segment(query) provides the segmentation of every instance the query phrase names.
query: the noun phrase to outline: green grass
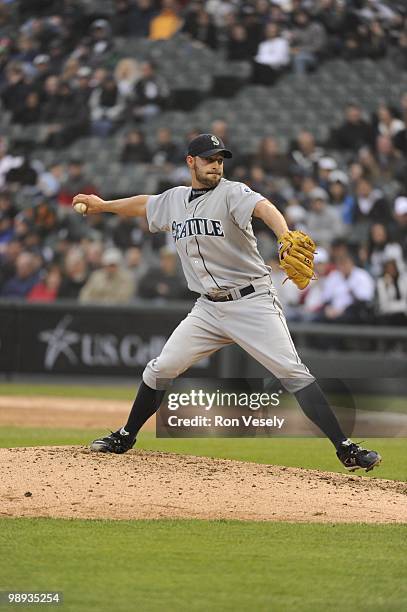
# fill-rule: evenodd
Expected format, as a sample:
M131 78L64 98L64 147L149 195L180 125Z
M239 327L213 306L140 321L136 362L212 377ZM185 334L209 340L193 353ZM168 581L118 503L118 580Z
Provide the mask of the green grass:
M129 384L113 386L97 385L76 385L9 383L0 383L0 395L7 396L38 396L82 398L108 399L123 400L129 401L133 400L138 386ZM354 396L356 407L360 409L401 412L407 412L407 398L399 396L385 396L364 394ZM343 401L343 397L336 395L330 395L331 401L338 405L347 404L347 400ZM294 402L289 395L284 395L282 399L282 403L286 404Z
M136 522L78 521L39 519L2 519L0 523L0 590L64 591L64 610L74 612L185 611L313 611L338 610L349 606L354 610L393 612L405 610L407 605L407 564L405 550L407 527L398 525L357 525L288 524L224 521L140 521Z
M321 438L294 438L272 439L263 438L241 439L156 439L152 432L140 433L137 444L137 448L234 459L254 462L344 472L328 440ZM90 441L104 432L100 430L26 428L14 427L1 427L0 432L0 447L51 445L67 445L74 444L87 445ZM380 439L368 439L364 445L380 451L384 459L380 468L370 473L370 477L407 480L407 440L403 438L397 439L384 438Z
M36 384L12 383L4 383L0 385L0 395L7 396L42 396L72 398L94 398L98 399L133 400L137 389L135 385L120 385L114 386L94 385L80 385Z

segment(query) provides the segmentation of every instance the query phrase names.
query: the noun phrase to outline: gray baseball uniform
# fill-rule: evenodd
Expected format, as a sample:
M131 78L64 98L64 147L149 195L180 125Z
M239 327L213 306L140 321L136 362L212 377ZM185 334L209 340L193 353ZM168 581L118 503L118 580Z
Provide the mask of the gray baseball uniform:
M242 183L222 179L217 187L190 201L191 188L180 186L155 196L150 196L147 203L147 216L150 232L171 231L189 287L192 291L201 294L191 311L170 336L159 357L149 362L143 374L144 383L154 389L179 375L196 362L228 344L237 343L283 382L288 391L295 392L312 383L314 379L297 354L272 282L270 272L259 253L251 224L252 213L257 203L265 198ZM220 297L230 293L230 301L211 301L208 297Z

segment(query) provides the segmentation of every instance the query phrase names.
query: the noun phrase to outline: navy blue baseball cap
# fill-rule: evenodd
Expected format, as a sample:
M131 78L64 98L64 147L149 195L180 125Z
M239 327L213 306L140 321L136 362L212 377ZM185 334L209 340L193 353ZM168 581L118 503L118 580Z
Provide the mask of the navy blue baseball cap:
M222 153L225 158L232 158L232 154L230 150L226 149L222 140L213 134L201 134L196 137L189 143L188 150L188 155L202 157L204 158L209 157L218 153Z

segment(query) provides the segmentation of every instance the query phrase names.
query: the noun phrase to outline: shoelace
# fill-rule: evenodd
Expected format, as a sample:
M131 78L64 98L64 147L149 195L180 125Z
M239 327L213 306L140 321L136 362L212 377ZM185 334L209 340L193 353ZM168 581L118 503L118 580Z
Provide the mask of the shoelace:
M363 453L367 453L370 452L366 449L362 447L361 447L359 442L355 443L352 443L349 447L351 453L361 452ZM366 441L361 441L361 443L365 442Z

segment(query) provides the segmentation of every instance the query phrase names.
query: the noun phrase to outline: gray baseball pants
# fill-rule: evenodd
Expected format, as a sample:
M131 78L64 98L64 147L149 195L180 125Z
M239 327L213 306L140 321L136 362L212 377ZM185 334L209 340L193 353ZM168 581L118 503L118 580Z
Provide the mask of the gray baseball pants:
M270 278L267 276L252 282L256 292L236 300L223 302L213 302L202 296L196 302L191 311L172 333L159 356L148 363L143 373L143 380L150 387L155 389L164 387L163 381L169 382L185 371L195 363L227 345L235 343L241 347L281 381L287 391L294 393L313 383L315 379L299 358L286 323L282 308Z

